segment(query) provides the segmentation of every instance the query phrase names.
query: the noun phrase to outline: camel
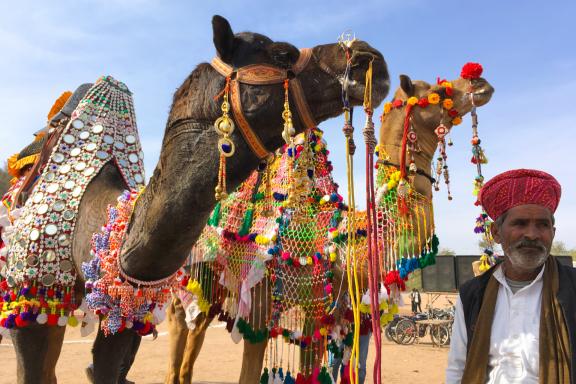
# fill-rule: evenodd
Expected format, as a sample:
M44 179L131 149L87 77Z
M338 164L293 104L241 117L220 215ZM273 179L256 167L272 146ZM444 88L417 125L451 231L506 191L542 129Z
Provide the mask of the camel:
M168 316L171 344L171 359L165 384L177 383L182 384L191 382L194 363L204 342L205 332L214 315L200 314L195 321L194 329L189 330L184 320L185 314L181 301L174 299L169 309ZM411 182L416 193L431 199L433 185L429 173L437 146L437 137L434 131L441 121L448 129L452 129L452 121L446 121L442 105L431 105L425 108L415 108L412 113L412 124L418 136L418 141L421 150L413 155L418 170ZM400 164L402 138L404 127L404 109L393 109L383 117L379 138L381 157L385 155L387 163L378 164L380 169L393 166L388 164ZM488 82L481 78L470 80L459 78L451 82L453 107L462 117L471 111L473 101L475 106L482 106L489 102L494 90ZM401 85L394 95L394 99L406 100L410 97L425 98L432 93L438 93L445 97L445 91L441 85L432 85L423 81L412 81L407 75L401 75ZM264 350L266 343L261 343L260 347L253 345L249 353L244 353L242 376L248 367L259 373L262 366L262 354L252 354L258 348ZM413 247L413 252L418 256L430 241L434 226L431 212L427 211L426 232L429 236ZM368 260L361 256L357 261L360 271L360 283L362 293L368 288ZM344 279L343 286L347 287L346 276L343 270L347 266L343 266L335 271L334 286L339 286ZM262 294L258 291L264 285L259 285L254 288L254 298ZM386 270L395 269L394 263L389 260L386 264ZM360 240L356 246L365 250L365 241ZM345 232L345 220L341 224L341 232ZM359 218L365 217L365 213L357 212ZM380 280L385 282L384 268ZM359 222L356 226L361 229L366 229ZM384 230L379 222L381 237ZM257 382L257 377L255 373L252 378ZM245 352L248 345L244 343ZM424 222L420 223L424 228Z
M172 275L180 268L216 203L213 190L217 182L219 159L216 152L218 136L211 125L219 116L219 106L212 100L225 87L225 77L208 64L200 64L176 91L166 128L159 162L147 188L136 204L121 253L121 268L128 276L143 281L155 281ZM228 21L218 15L212 19L215 46L221 61L235 69L255 64L274 66L288 78L297 75L314 121L319 122L341 114L341 79L336 75L343 73L347 64L346 54L338 43L312 47L310 62L297 73L290 70L301 54L291 44L274 42L265 36L257 33L242 33L234 35ZM18 359L18 379L20 383L55 383L54 369L62 343L64 327L33 326L11 330ZM76 271L89 257L91 236L106 219L106 206L113 203L124 187L123 179L114 164L108 162L88 187L79 208L79 220L71 240ZM282 86L242 84L239 95L243 106L243 112L253 131L266 148L275 149L282 144L282 136L280 131L283 100ZM364 91L363 76L369 61L373 63L374 75L373 94L375 106L381 102L389 87L387 68L382 55L365 42L355 41L347 46L354 69L347 84L351 103L355 106L361 104ZM125 331L113 336L101 337L100 331L93 349L94 365L94 382L115 384L121 361L135 336L135 332ZM228 188L235 188L260 161L237 130L231 137L236 147L236 154L227 161ZM258 376L261 364L256 364L239 382L254 383L254 371ZM295 132L302 132L305 127L302 116L294 114ZM263 349L247 345L244 353L262 356ZM79 273L77 281L80 285L83 281Z
M22 307L16 317L12 314L3 320L10 331L19 363L17 369L18 383L56 383L55 367L60 353L66 324L75 325L79 323L70 311L76 308L76 303L80 303L84 283L81 277L75 281L75 287L61 283L74 274L74 265L71 259L80 260L82 252L88 253L89 243L86 239L89 231L96 231L105 217L105 205L113 202L118 194L128 187L127 182L121 175L113 161L104 164L99 171L88 165L97 165L88 161L90 153L99 158L106 157L108 152L98 151L98 133L109 131L95 123L90 131L79 125L78 112L84 107L77 107L81 101L88 105L87 95L94 89L104 84L111 87L125 86L109 77L102 77L94 84L83 84L75 91L42 131L44 143L28 177L24 179L20 192L30 191L22 209L22 218L14 223L17 230L12 241L21 236L19 248L14 241L10 244L6 280L1 283L17 287L25 304L30 293L30 308ZM35 281L24 275L26 285L18 286L23 263L17 257L23 253L22 240L29 237L31 254L24 253L28 276L33 276L43 263L53 268L54 259L61 269L43 270L43 278ZM53 312L33 312L34 301L38 300L35 291L46 296L45 301L50 303L52 297L59 299L60 313L50 304ZM52 212L44 225L37 224L48 236L44 238L38 235L35 239L27 226L25 222L41 222L46 212ZM79 188L81 177L87 177L97 173L83 197ZM72 242L68 234L58 231L53 217L61 212L60 221L56 222L74 235ZM75 197L82 196L82 203L75 215L74 206L67 204ZM140 172L144 169L139 157L132 164L134 172ZM32 248L38 238L44 248ZM55 250L62 254L62 259L57 259ZM64 154L77 159L69 162ZM121 148L120 139L113 148ZM105 142L113 137L102 136ZM52 241L50 236L55 236L58 242ZM128 158L120 161L128 164ZM75 223L77 227L71 227L70 223ZM43 191L48 198L43 199ZM83 243L79 240L83 234ZM62 248L53 248L56 244ZM81 148L89 148L82 152Z

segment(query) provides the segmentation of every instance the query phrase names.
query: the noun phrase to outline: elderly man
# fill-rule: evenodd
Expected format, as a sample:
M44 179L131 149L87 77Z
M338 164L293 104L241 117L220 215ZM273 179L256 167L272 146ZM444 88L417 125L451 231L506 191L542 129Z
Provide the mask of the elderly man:
M575 366L576 362L576 269L558 264L557 260L549 255L555 232L553 215L558 205L561 193L560 185L550 174L534 170L520 169L502 173L486 183L481 192L480 200L487 213L494 221L491 230L495 241L501 244L504 251L503 262L464 284L460 289L446 375L446 384L461 383L470 384L497 383L501 384L516 383L528 384L533 383L576 384Z

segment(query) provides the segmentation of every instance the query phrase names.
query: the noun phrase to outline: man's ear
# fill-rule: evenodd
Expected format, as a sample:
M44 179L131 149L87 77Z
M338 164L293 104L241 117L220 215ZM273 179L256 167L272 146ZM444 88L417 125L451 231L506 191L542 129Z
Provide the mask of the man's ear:
M234 34L228 21L224 18L218 15L214 15L212 20L213 32L213 39L214 45L221 60L231 65L234 51Z

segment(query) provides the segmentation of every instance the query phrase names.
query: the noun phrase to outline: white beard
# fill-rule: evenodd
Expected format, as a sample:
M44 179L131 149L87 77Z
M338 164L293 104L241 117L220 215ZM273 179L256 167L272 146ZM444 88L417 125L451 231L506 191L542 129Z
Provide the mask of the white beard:
M536 253L532 251L524 252L522 248L518 248L512 245L506 253L512 265L517 268L521 270L533 270L543 265L546 261L548 257L549 253L546 249L540 251Z

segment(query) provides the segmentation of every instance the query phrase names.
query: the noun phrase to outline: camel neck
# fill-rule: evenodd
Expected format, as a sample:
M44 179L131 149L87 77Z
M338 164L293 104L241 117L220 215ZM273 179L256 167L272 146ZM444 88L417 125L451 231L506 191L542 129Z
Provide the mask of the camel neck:
M209 120L189 120L172 125L166 131L158 164L146 189L136 204L123 248L122 267L129 276L146 281L151 281L163 278L177 271L182 265L199 236L215 204L214 190L217 180L219 157L217 146L218 136ZM228 191L235 189L257 166L258 160L250 151L244 141L235 136L238 151L227 161Z

